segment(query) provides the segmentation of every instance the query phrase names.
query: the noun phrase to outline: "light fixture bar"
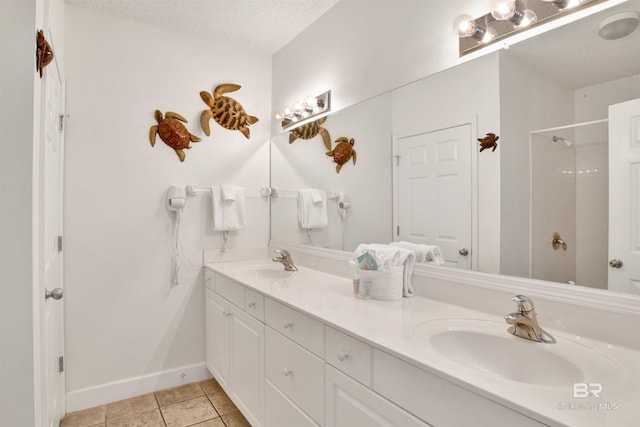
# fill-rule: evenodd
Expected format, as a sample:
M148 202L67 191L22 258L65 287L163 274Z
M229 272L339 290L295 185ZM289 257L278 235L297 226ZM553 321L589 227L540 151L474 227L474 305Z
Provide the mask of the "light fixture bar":
M302 125L329 113L331 110L331 91L329 90L315 97L308 96L304 101L296 102L292 108L285 107L282 112L275 115L276 120L280 120L282 128L285 131Z
M463 56L505 39L509 37L540 25L547 23L575 12L608 1L606 0L515 0L514 4L508 1L503 2L503 12L502 19L498 19L490 12L466 24L470 28L481 28L493 37L481 37L475 32L467 34L458 30L459 40L459 56ZM456 25L463 15L456 20ZM536 17L529 23L531 17Z

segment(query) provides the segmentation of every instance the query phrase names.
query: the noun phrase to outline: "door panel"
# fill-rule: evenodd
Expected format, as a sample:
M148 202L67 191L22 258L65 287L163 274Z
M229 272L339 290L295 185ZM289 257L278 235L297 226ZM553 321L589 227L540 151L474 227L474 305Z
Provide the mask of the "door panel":
M640 98L634 100L610 106L609 113L609 252L609 260L622 260L622 265L618 268L610 266L608 278L609 290L635 294L640 294Z
M425 133L398 139L398 230L396 239L423 244L440 246L447 265L460 268L471 268L471 256L459 254L460 249L471 249L471 148L471 125L463 125L457 127Z
M58 64L55 60L47 67L43 80L43 118L42 122L43 134L41 165L42 172L41 181L41 230L42 235L41 262L43 270L43 297L46 290L63 289L63 262L62 239L63 161L63 136L62 121L64 100L63 93L63 84L58 71ZM47 426L58 426L59 421L65 412L64 336L64 299L49 298L45 300L43 317L44 327L44 360L45 390L46 394L45 415Z

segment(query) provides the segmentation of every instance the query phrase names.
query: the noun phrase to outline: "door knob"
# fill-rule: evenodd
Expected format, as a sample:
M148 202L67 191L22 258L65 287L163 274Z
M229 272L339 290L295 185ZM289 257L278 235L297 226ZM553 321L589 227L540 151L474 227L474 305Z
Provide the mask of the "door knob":
M59 288L54 288L54 289L50 291L46 289L45 290L45 300L51 298L55 299L53 300L58 300L62 298L63 296L63 289Z
M458 251L458 253L462 256L468 256L469 253L468 249L464 248L463 248Z
M623 265L623 261L620 259L616 258L609 261L609 266L613 268L621 268Z

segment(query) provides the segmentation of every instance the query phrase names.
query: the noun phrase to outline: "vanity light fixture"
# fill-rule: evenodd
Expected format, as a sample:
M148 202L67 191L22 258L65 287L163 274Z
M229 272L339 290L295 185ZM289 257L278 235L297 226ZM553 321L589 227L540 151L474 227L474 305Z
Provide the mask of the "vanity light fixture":
M537 21L537 15L533 10L529 9L519 10L516 0L498 0L493 3L491 11L491 14L496 20L507 21L511 23L516 27L526 27Z
M294 103L293 107L286 107L280 112L275 115L275 119L281 121L282 130L288 130L308 122L321 115L325 115L331 111L330 101L331 102L330 90L315 97L311 96L305 97L304 101L299 101Z
M575 12L597 4L606 2L608 0L494 0L491 4L490 12L475 19L467 15L459 16L454 22L454 27L459 39L459 55L463 56L472 52L538 25L544 24Z

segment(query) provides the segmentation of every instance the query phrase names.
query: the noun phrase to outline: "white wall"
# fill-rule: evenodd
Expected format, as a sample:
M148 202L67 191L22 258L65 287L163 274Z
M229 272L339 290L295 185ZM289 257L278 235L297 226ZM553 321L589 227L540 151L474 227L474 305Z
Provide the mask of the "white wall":
M317 95L331 88L333 109L337 110L443 70L460 62L458 55L458 39L452 29L453 22L458 15L465 14L480 16L486 13L490 2L474 0L432 0L426 1L404 0L342 0L273 57L273 92L272 105L275 112L307 94ZM279 132L279 126L274 120L273 133Z
M188 200L182 220L181 235L183 254L178 287L171 287L171 236L173 223L163 204L167 186L235 184L253 191L269 183L268 139L270 132L271 58L206 39L188 36L68 5L66 13L67 111L69 118L66 132L65 225L66 338L68 411L99 402L83 400L83 394L104 386L103 401L123 398L108 393L113 382L129 382L126 393L142 394L141 377L204 363L204 295L201 268L203 248L220 248L223 238L211 230L210 196L204 194ZM199 124L200 112L206 108L198 93L203 90L210 91L219 83L238 83L243 88L229 95L242 103L247 112L261 119L250 127L251 139L211 122L211 138L204 135ZM204 139L186 151L186 160L181 164L174 152L158 138L153 149L149 142L149 128L155 124L154 110L178 112L188 119L187 129ZM227 248L267 246L269 233L269 201L251 197L247 199L248 229L230 235ZM176 372L175 383L183 381Z

